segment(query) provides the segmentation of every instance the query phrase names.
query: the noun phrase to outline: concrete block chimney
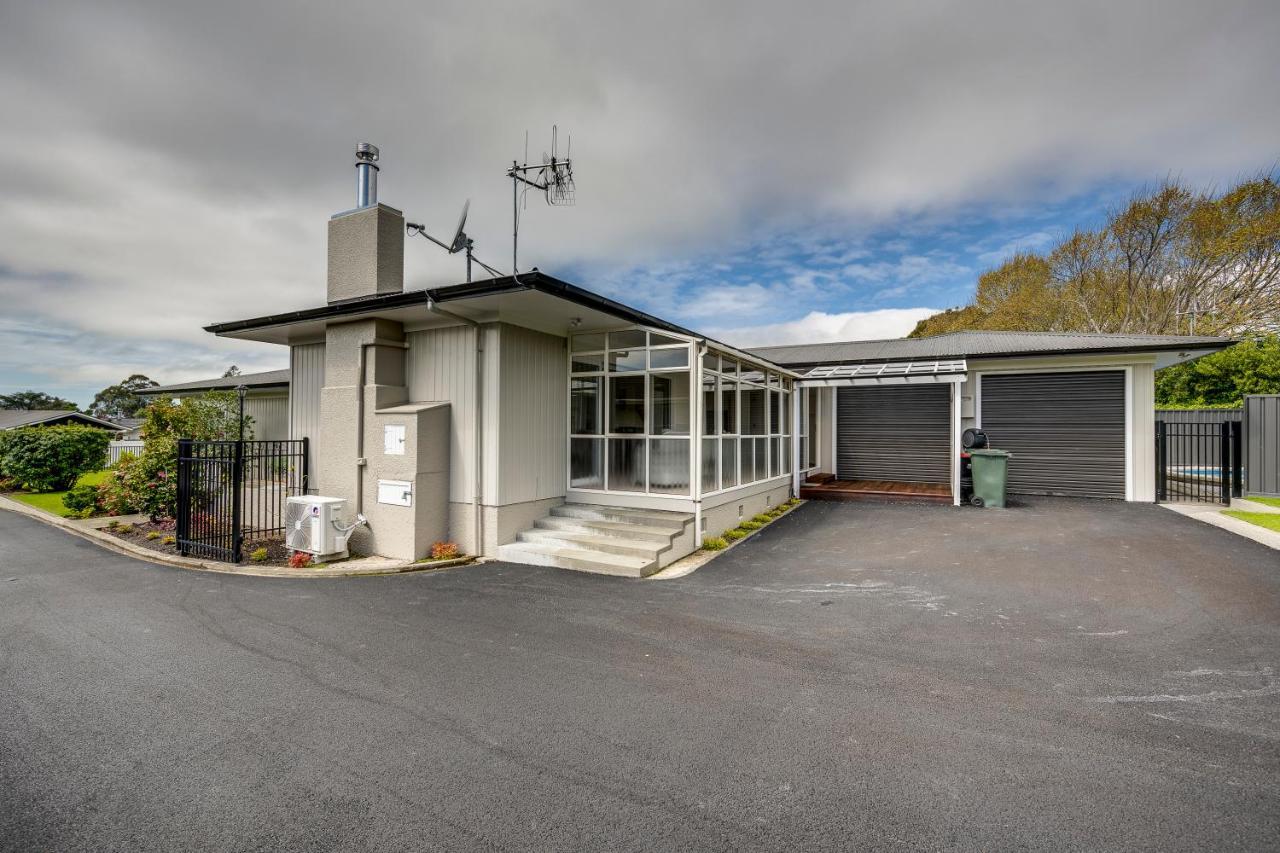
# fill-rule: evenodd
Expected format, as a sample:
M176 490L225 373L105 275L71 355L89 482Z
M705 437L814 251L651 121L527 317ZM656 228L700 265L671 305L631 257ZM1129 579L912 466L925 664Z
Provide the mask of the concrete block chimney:
M357 148L357 209L337 214L330 219L328 234L328 302L333 303L362 297L403 291L405 222L402 212L377 201L377 170L378 148L363 142Z

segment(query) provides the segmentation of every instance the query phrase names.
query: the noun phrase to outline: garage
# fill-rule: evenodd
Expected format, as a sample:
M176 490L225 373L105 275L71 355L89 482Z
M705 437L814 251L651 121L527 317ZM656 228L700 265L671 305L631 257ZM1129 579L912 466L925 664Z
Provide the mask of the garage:
M1126 374L1121 370L980 375L980 423L992 446L1014 454L1009 469L1008 491L1013 493L1126 499Z
M837 477L841 480L873 480L950 486L952 472L951 457L951 385L943 383L838 388L837 401Z

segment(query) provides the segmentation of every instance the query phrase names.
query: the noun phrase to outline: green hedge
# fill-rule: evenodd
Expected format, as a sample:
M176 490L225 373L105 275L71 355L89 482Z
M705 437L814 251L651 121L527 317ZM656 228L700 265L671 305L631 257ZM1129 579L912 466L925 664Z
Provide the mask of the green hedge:
M59 491L72 488L81 475L105 467L111 434L103 429L84 426L36 426L7 431L0 443L0 474L15 481L24 488L36 492Z

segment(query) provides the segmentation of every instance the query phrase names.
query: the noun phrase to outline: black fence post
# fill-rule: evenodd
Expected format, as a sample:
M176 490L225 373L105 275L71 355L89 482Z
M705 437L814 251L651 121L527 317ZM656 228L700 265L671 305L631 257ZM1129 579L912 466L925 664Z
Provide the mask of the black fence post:
M176 531L180 553L184 557L189 555L188 543L190 538L191 504L190 471L191 439L179 439L177 453L177 518Z
M234 444L234 456L232 478L232 548L233 562L239 563L242 558L243 530L242 528L244 444L244 440L237 440Z
M310 494L309 469L309 437L304 436L302 439L302 462L301 469L302 473L300 494Z
M1155 424L1156 458L1156 501L1162 502L1167 500L1167 432L1165 420L1157 420Z
M1232 497L1243 497L1243 425L1241 421L1229 421L1231 431L1232 463L1231 469L1232 485Z
M1233 478L1231 472L1232 457L1231 448L1232 431L1228 422L1224 421L1219 425L1220 437L1220 453L1219 468L1220 502L1226 505L1230 504Z

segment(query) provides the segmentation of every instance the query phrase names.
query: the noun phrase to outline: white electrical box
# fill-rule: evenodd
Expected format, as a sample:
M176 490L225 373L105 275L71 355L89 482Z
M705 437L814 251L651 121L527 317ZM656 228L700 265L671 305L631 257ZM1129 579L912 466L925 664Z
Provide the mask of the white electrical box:
M377 501L381 504L385 504L408 507L412 505L412 485L409 481L379 480Z
M406 429L405 425L395 424L389 424L384 426L384 453L388 455L405 455Z

